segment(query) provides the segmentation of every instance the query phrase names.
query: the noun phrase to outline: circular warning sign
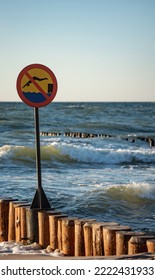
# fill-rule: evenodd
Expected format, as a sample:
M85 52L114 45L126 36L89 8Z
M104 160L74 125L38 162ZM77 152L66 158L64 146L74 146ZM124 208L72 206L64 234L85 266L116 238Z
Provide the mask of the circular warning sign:
M17 91L19 95L19 96L23 102L32 107L37 107L37 108L45 106L51 102L55 98L57 90L57 81L55 76L53 72L47 67L41 64L31 64L24 68L19 74L17 80Z

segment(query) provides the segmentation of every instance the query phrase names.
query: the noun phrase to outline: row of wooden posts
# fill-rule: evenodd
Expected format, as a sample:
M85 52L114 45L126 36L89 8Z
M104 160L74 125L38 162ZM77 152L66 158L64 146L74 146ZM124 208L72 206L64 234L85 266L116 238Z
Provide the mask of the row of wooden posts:
M75 217L69 217L54 209L41 210L39 209L31 209L29 204L25 201L20 201L9 198L0 198L0 242L7 241L12 241L21 242L24 244L29 244L35 242L39 243L43 249L50 245L51 250L59 249L61 251L67 256L95 256L126 255L130 255L145 252L155 252L155 236L148 235L143 232L135 232L128 226L124 226L114 222L98 222L92 219L83 219Z
M39 134L42 136L48 136L55 137L63 135L63 136L68 137L85 138L94 138L98 137L103 138L108 138L113 137L113 138L117 137L112 135L106 134L99 134L91 133L73 132L67 132L63 133L57 132L47 132L43 131ZM123 137L122 135L122 139L128 141L132 142L136 142L136 140L139 140L144 141L149 143L150 147L155 147L155 140L153 138L140 136L127 137Z

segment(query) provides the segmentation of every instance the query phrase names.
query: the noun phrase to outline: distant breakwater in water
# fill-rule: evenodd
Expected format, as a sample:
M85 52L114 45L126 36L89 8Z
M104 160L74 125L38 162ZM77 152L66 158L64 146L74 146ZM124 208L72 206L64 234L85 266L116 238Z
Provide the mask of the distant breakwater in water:
M111 137L116 138L117 136L106 134L96 134L92 133L74 132L67 132L63 133L57 132L48 132L42 131L40 134L40 136L45 136L56 137L61 136L77 138L98 138L96 137L105 138L109 138ZM135 143L137 139L138 140L139 140L147 142L150 146L151 147L155 147L155 140L153 138L141 136L133 137L123 137L122 135L121 139Z

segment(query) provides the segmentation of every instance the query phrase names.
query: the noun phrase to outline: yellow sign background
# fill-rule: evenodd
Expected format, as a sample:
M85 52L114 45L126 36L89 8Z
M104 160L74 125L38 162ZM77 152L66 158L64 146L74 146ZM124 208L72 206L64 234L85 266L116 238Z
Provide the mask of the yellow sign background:
M32 76L30 77L36 77L41 79L48 78L46 79L41 81L35 80L36 83L47 93L48 84L53 84L53 81L51 77L45 70L37 68L33 68L33 69L28 70L28 74ZM28 83L29 79L25 74L22 79L21 82L21 89L22 91L31 92L38 92L38 88L32 83L28 84L30 85L24 86Z

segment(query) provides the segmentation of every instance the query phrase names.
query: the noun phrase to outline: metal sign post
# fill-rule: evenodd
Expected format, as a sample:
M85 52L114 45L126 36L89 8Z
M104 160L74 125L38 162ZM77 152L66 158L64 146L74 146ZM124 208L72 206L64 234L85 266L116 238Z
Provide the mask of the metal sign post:
M20 73L17 79L17 89L19 96L23 102L32 107L34 107L35 132L36 156L36 161L37 183L37 189L30 208L33 209L50 209L51 207L49 202L42 187L41 166L40 138L39 119L39 108L45 106L51 102L55 98L57 90L57 81L55 76L53 72L47 67L43 65L39 64L31 64L24 68Z
M33 200L30 208L33 209L39 208L40 209L46 209L51 208L47 198L42 187L42 183L41 168L41 159L40 142L40 137L39 120L39 110L38 108L34 108L34 112L35 128L35 135L36 153L36 163L37 181L37 189Z

